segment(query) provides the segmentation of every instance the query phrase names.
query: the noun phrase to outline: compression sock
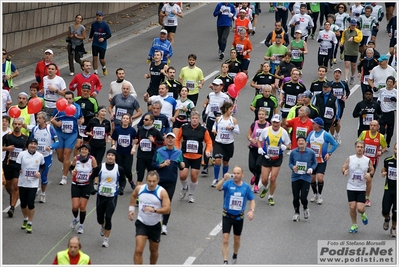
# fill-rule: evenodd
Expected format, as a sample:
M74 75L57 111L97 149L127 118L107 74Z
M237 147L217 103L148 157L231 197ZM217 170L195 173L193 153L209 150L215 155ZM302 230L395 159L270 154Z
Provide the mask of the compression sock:
M183 189L187 189L187 179L183 181L181 180L182 187Z
M229 167L227 164L227 166L223 166L222 173L223 171L223 176L221 177L224 177L224 173L225 175L228 171Z
M311 187L314 194L317 194L317 191L316 182L311 182Z
M220 165L214 165L214 179L218 180L220 169Z
M77 211L72 210L72 211L74 218L77 218L78 216L78 212L80 211L76 210Z
M86 215L86 211L82 212L81 210L80 212L80 224L83 224L85 220Z
M323 182L318 182L318 192L321 196L323 188L324 184L324 180Z
M195 192L196 187L198 184L198 182L195 183L191 182L190 181L189 191L189 195L194 195L194 190Z

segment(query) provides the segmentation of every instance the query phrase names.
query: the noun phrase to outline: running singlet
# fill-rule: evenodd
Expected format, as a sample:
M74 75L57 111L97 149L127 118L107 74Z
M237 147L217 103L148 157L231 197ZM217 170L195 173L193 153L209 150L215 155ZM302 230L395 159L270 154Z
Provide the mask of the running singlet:
M161 193L164 189L159 185L153 190L149 190L147 183L140 188L138 195L139 201L139 208L138 215L137 219L143 223L143 224L152 226L158 224L162 219L162 214L151 212L144 212L144 208L149 206L155 209L158 209L162 207Z
M72 178L72 184L79 185L89 185L89 178L91 173L93 169L92 163L93 161L93 156L89 156L89 158L87 162L83 163L80 161L80 155L78 155L75 167L76 173Z
M102 163L101 169L99 175L99 177L98 194L102 196L109 197L113 197L117 195L117 190L118 186L119 178L118 164L114 163L114 168L111 170L107 170L106 165L106 163Z
M353 155L349 157L349 173L348 177L347 190L356 191L365 191L366 189L366 181L364 177L368 170L370 160L366 156L362 156L362 158L359 158L355 155Z

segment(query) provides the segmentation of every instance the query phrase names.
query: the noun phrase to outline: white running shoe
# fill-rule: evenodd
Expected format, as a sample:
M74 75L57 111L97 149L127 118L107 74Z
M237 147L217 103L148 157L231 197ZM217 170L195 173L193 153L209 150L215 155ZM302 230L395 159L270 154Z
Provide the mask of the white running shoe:
M60 181L59 185L66 185L67 183L67 176L62 176L62 180Z
M102 226L101 225L100 235L103 236L105 235L105 228Z
M211 185L211 187L216 187L216 186L218 182L218 180L216 179L214 179Z
M108 238L104 238L102 245L102 247L108 248L109 246L109 242Z
M74 76L74 72L70 72L69 76Z
M312 202L317 202L318 201L318 197L317 194L314 194L312 198L309 200Z
M396 238L396 229L391 228L390 232L390 236L394 238Z
M189 204L190 203L194 203L195 200L193 195L191 194L189 194L188 199Z
M41 194L39 198L39 203L46 203L46 195Z
M167 225L162 225L162 229L161 234L163 235L167 235Z
M304 209L304 219L308 219L310 216L310 212L309 207L308 209Z
M321 205L323 201L322 196L319 194L318 193L317 200L317 204Z
M84 232L84 228L83 224L80 224L77 231L78 234L83 234Z
M70 225L71 230L72 229L75 229L76 226L79 222L79 217L75 218L74 219Z
M292 220L295 222L300 221L300 215L296 213L295 213Z
M179 194L179 198L182 199L184 199L186 195L188 190L188 185L186 189L182 188Z
M334 136L335 139L338 144L341 144L342 141L341 140L339 133L336 133Z

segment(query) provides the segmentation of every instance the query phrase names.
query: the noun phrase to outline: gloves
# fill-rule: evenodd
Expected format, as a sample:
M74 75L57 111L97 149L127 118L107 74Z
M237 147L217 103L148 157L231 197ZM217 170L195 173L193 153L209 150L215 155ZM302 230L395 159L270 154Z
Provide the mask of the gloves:
M124 196L124 189L125 188L121 187L120 186L118 194L122 196L123 194Z
M223 4L220 8L220 12L223 13L224 11L224 9L225 11L227 7L224 5Z
M262 148L258 148L258 154L261 155L265 154L265 152Z
M312 28L309 26L307 26L306 29L309 30Z
M300 23L300 21L296 21L295 25L299 25Z
M281 144L280 147L282 151L284 151L288 148L283 144Z
M373 92L377 92L379 89L376 87L374 87L372 88Z
M364 109L360 111L359 114L362 115L367 114L368 113L366 109Z
M314 169L310 168L307 170L307 174L312 174L313 170Z
M391 101L396 102L397 102L397 98L393 96L393 97L390 98Z
M232 18L234 14L230 12L228 15L229 18Z
M91 195L95 195L97 192L97 190L93 187L92 186L90 193Z
M36 82L39 83L41 82L41 77L40 76L36 76Z
M270 160L270 157L266 154L263 155L263 156L266 160Z
M322 39L318 39L318 43L321 43L323 40Z

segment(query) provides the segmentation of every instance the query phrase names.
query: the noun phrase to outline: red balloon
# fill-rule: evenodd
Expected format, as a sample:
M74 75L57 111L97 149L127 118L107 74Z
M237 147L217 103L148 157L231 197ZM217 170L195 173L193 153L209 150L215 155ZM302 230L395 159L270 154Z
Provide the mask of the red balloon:
M43 106L43 102L41 98L37 97L33 98L31 98L28 103L28 112L29 114L33 114L37 113L42 110Z
M228 86L228 93L230 97L235 98L237 97L238 93L236 89L236 88L235 84L232 84Z
M13 118L19 118L20 114L21 114L21 110L17 107L16 106L12 106L9 110L8 112L10 117Z
M237 73L234 79L234 83L236 87L235 89L238 91L240 91L246 84L248 79L246 74L244 72L241 72Z
M58 110L59 111L65 111L65 110L69 104L67 100L65 98L61 98L59 99L58 99L56 103L56 107Z
M76 107L72 104L70 105L69 105L66 107L64 112L65 112L67 116L71 117L75 115L76 111Z

